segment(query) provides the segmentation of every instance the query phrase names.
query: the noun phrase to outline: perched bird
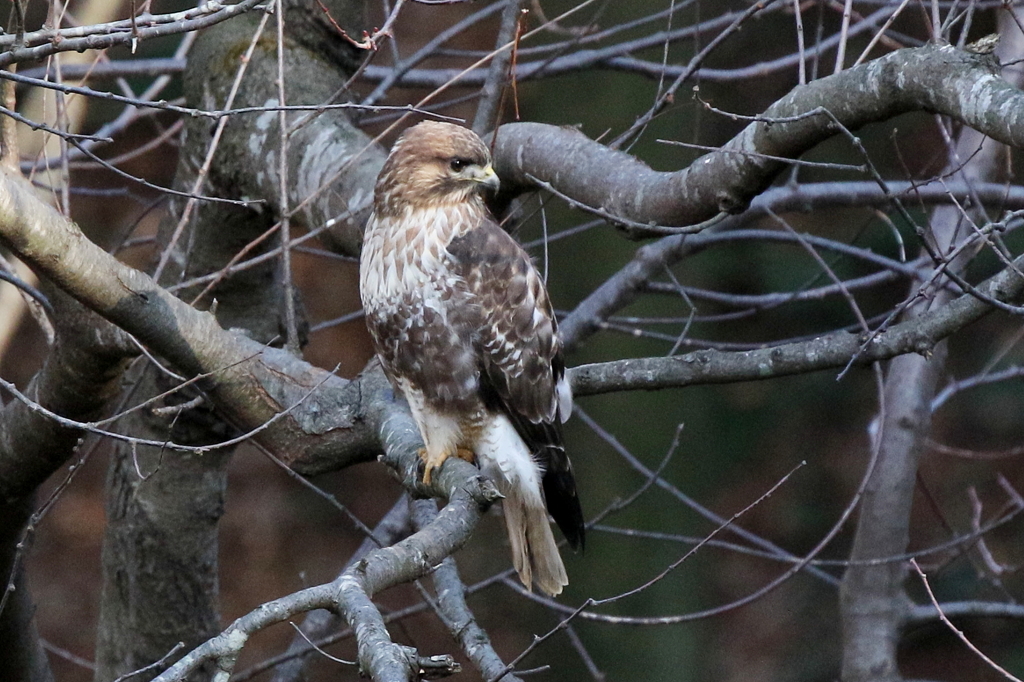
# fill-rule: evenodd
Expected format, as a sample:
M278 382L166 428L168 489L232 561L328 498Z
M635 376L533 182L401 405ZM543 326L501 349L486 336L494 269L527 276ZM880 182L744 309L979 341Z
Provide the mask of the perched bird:
M575 550L584 544L584 524L571 466L562 442L561 424L571 413L572 396L566 379L556 321L544 282L527 253L495 221L484 202L483 192L497 190L499 183L483 141L470 130L450 123L424 122L407 129L394 146L376 182L373 212L365 229L360 265L360 294L375 349L386 374L407 401L424 442L425 481L451 455L473 462L496 483L501 494L514 565L524 585L557 596L568 580L548 519L549 511Z

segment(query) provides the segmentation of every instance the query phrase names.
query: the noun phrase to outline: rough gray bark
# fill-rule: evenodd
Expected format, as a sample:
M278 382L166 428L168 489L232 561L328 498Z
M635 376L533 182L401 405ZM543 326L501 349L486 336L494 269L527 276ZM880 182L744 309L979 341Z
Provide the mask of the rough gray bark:
M218 583L218 524L224 508L226 469L234 447L194 453L167 452L164 448L120 444L110 465L107 495L108 523L103 552L104 581L97 647L96 682L105 682L158 661L181 642L187 651L214 636L219 628ZM163 269L160 282L166 286L198 279L228 267L241 249L273 226L274 212L222 204L191 206L181 197L162 228L161 239L171 267ZM280 309L286 290L278 259L274 258L213 282L178 289L178 295L204 309L216 301L215 317L222 328L243 330L252 341L276 345L284 327ZM274 158L280 151L276 115L272 126L254 116L232 119L210 168L210 182L199 185L221 197L257 196L274 197L278 180ZM259 17L252 16L211 28L196 41L185 78L189 105L211 109L225 108L235 69L231 65L251 41ZM172 413L135 412L126 421L127 431L157 442L163 439L194 446L214 445L238 434L205 400L196 407L184 404L203 397L202 390L189 389L164 403L183 407ZM303 44L289 40L284 61L286 82L307 98L302 103L327 101L343 76ZM259 106L267 102L278 78L276 43L263 36L246 67L245 80L232 106ZM208 152L210 121L192 120L185 131L175 185L184 192L192 187ZM132 390L137 400L152 399L177 384L152 364L142 371ZM316 21L301 21L309 12L308 4L291 6L287 16L306 30L298 34L318 45L324 44ZM325 120L301 128L291 149L305 154L313 143L303 135L323 132ZM288 185L308 188L308 170L297 158L298 171ZM253 258L269 253L282 242L276 236L252 249ZM329 188L329 196L352 195L346 179ZM192 679L203 679L214 670L208 665L192 673ZM139 679L151 679L161 670L153 669ZM177 218L188 214L179 233ZM250 172L263 163L264 173ZM210 69L210 63L222 64L224 68ZM353 221L343 222L351 233Z
M84 432L79 429L58 423L15 399L0 410L0 581L0 599L5 602L0 619L0 667L12 682L47 682L52 679L46 655L38 639L33 618L34 611L24 572L24 559L32 538L25 531L35 509L34 491L73 454ZM57 337L46 362L26 392L43 407L69 418L85 420L95 418L111 396L119 390L121 374L134 349L129 348L126 335L60 292L50 292L57 322Z
M910 515L920 455L925 451L931 424L931 402L945 369L947 350L943 340L930 353L904 355L892 360L886 373L878 447L878 460L863 498L850 559L854 562L897 556L906 551L910 534ZM842 679L846 682L897 682L901 680L896 649L913 605L905 590L907 566L903 561L878 564L851 565L844 574L840 600L843 631ZM1005 165L1005 147L970 128L963 128L948 165L970 184L994 180ZM957 207L945 206L935 209L930 222L930 237L942 254L951 254L973 235L963 211ZM908 325L948 305L954 295L947 288L927 295L907 310ZM1006 56L1018 52L1021 41L1007 14L1003 14L1001 31L1008 39L997 53ZM967 266L970 258L962 255L945 266L957 273ZM921 272L925 279L931 275L930 269Z
M336 109L319 112L288 112L287 188L289 205L293 218L313 229L329 224L326 235L340 252L357 256L359 252L363 224L369 212L374 182L386 155L380 146L352 124L348 111ZM277 112L269 111L233 117L223 134L209 179L219 197L265 200L271 216L279 209L279 171L280 137ZM256 17L247 17L209 30L194 47L185 76L186 96L193 106L215 108L222 107L233 81L239 55L243 54L256 28ZM326 57L296 40L303 34L289 31L285 45L284 66L287 105L321 105L348 100L344 88L349 75ZM276 48L269 27L250 60L234 106L278 107ZM195 120L189 126L188 136L205 142L214 123Z
M22 559L24 548L24 530L34 510L34 497L29 495L19 499L0 503L0 574L5 582L4 589L4 607L0 617L0 668L10 682L53 682L53 677L46 654L38 635L34 618L34 608L28 588Z
M821 142L841 132L836 122L851 130L910 111L929 111L949 115L1011 146L1024 145L1024 94L998 76L998 63L989 55L972 54L947 46L898 50L878 59L793 89L720 149L702 156L682 171L655 172L640 160L590 140L577 130L536 123L508 123L499 129L495 151L495 167L502 179L502 194L507 197L546 182L574 203L620 219L627 235L646 238L660 234L644 226L693 226L723 213L740 213L787 166L780 158L796 158Z
M120 379L129 359L138 352L125 333L58 290L48 291L57 324L57 338L43 366L26 393L44 407L68 418L86 421L98 417L107 403L120 389ZM14 502L28 496L67 460L82 434L81 430L58 423L18 400L13 400L3 407L0 417L0 502Z
M131 447L120 445L112 459L107 482L107 521L103 549L103 582L97 640L95 681L107 682L161 660L180 643L192 648L217 633L219 623L217 567L217 523L223 513L227 466L231 452L181 453L148 446ZM183 435L184 428L167 429L166 421L143 414L126 419L124 425L143 435L160 433L179 442L197 444ZM143 396L155 394L152 377L135 382ZM150 680L159 670L135 675L134 679Z

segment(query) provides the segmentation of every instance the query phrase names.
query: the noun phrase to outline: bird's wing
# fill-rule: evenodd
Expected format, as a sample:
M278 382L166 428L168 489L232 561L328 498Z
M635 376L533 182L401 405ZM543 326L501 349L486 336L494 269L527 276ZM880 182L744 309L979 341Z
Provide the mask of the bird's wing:
M488 407L506 414L544 471L543 485L548 509L574 548L583 545L583 520L571 466L563 445L561 423L571 409L571 396L564 375L564 366L554 313L542 279L527 253L492 220L488 219L481 226L452 241L448 247L455 270L467 286L472 304L468 312L479 317L476 333L483 396Z

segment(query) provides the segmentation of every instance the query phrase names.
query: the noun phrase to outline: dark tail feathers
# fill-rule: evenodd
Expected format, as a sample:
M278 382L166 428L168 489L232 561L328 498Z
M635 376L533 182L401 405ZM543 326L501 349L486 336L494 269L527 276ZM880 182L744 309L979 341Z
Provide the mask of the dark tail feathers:
M553 446L545 453L548 466L543 477L543 488L547 509L574 550L583 550L585 543L585 524L581 507L571 466L564 450Z

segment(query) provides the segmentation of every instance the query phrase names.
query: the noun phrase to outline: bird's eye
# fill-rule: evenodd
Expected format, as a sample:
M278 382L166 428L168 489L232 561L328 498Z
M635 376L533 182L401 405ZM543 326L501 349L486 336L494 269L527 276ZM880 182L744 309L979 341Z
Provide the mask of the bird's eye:
M455 158L450 161L450 166L451 170L457 173L460 172L472 163L468 160L463 158Z

